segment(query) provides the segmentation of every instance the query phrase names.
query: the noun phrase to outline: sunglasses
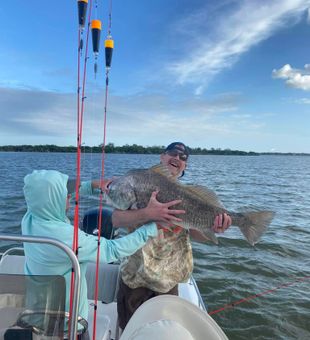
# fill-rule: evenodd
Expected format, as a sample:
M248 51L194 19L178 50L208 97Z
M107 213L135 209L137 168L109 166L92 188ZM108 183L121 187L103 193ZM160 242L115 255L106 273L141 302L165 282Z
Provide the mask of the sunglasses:
M179 156L180 160L185 161L187 161L188 157L188 155L187 155L181 151L174 149L175 150L170 150L165 153L169 155L170 156L175 157Z

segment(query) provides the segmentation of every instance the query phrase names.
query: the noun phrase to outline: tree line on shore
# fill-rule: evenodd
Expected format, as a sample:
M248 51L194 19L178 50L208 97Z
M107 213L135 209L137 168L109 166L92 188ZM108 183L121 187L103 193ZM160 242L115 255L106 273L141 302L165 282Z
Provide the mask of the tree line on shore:
M0 152L61 152L74 153L78 150L76 146L59 146L51 144L46 145L10 145L0 146ZM110 143L105 146L105 153L134 154L161 154L165 150L165 146L143 146L135 144L131 145L115 146L114 143ZM260 153L254 152L252 151L248 152L237 150L214 148L207 149L198 147L194 148L189 147L190 153L192 155L247 155L253 156L270 154L275 155L297 155L296 153L278 153L274 152L266 153L268 152ZM82 146L82 152L89 153L102 153L102 145L98 146ZM299 153L298 155L306 155L310 155L305 153Z

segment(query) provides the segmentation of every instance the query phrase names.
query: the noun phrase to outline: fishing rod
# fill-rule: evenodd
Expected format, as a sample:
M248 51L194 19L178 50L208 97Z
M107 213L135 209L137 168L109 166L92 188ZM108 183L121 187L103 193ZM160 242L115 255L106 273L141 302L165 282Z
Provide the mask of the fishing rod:
M114 42L111 35L112 15L112 0L110 0L109 16L108 25L108 33L107 38L105 41L105 61L106 75L105 86L104 109L104 113L103 136L101 164L100 185L99 208L98 227L98 242L97 249L96 270L95 281L94 304L93 332L93 340L97 339L96 338L96 329L97 313L99 273L100 246L101 231L102 223L103 194L103 185L105 170L105 156L106 134L106 129L107 111L108 101L109 79L109 74L111 66L113 50L114 46Z
M91 29L92 43L94 59L94 77L96 82L96 77L98 68L97 63L99 53L100 41L101 31L102 23L101 25L101 20L98 19L98 2L99 1L95 0L95 8L91 11L96 14L94 14L95 19L91 20ZM84 146L84 151L83 153L85 162L82 158L81 161L82 165L83 164L81 167L81 173L86 173L83 170L83 166L84 164L84 170L85 170L85 164L87 163L86 158L86 151L85 142L84 142L80 145ZM80 203L79 212L79 216L84 216L85 211L81 210L81 205ZM91 156L92 154L92 148L91 150ZM92 164L92 160L90 163ZM90 177L92 178L92 174Z
M89 32L92 4L92 0L89 1L89 9L87 30L86 43L84 65L83 76L82 89L82 93L80 93L81 89L80 82L80 62L83 46L83 41L81 37L83 33L85 26L85 22L87 10L88 0L78 0L79 29L78 56L78 74L77 103L77 159L76 178L75 199L74 228L73 249L78 256L78 237L79 215L79 193L81 173L81 156L82 136L83 126L84 104L86 98L85 95L86 73L87 69L88 49Z
M95 59L94 66L94 73L96 79L98 68L97 63L99 52L101 28L101 21L97 19L91 21L92 1L89 1L89 6L88 21L85 52L83 80L82 84L82 93L80 93L81 89L80 82L80 60L82 55L83 43L82 35L85 26L85 22L88 0L78 0L79 23L78 46L78 75L77 124L77 169L76 192L75 203L74 226L73 249L78 257L78 237L79 215L79 194L81 166L81 152L84 110L85 106L85 89L87 69L89 32L91 23L93 50ZM95 290L95 294L93 326L93 339L96 339L96 323L98 296L99 265L100 253L100 243L102 219L103 193L102 188L103 188L105 155L106 133L106 125L108 98L109 78L109 73L111 66L114 43L111 35L112 17L112 0L110 0L110 4L108 26L108 34L105 43L105 62L106 70L105 93L104 116L103 138L102 149L101 171L100 182L99 214L98 229L98 237L97 256L96 267ZM71 288L71 297L74 283L74 277L72 273ZM95 6L96 18L97 14L98 4L96 0ZM72 300L70 297L70 314L72 310Z
M79 24L78 33L78 42L77 81L77 149L76 172L75 202L74 217L74 227L72 248L78 258L78 240L79 218L79 191L81 179L81 149L82 141L83 121L85 94L86 73L88 54L88 46L91 12L92 4L92 0L89 1L89 9L87 31L85 52L82 94L80 93L81 89L80 84L80 61L83 50L83 32L84 30L88 4L88 0L77 0L78 10L78 20ZM72 315L73 301L74 275L74 271L72 269L70 292L70 299L69 314ZM71 320L69 318L69 330Z
M78 128L77 135L77 165L76 174L77 172L76 181L75 201L74 224L74 241L73 248L78 256L78 238L79 216L79 193L81 173L81 149L82 143L83 121L85 102L86 97L85 94L87 68L88 52L88 44L90 27L90 23L92 4L92 0L89 0L89 8L87 29L86 42L84 64L83 74L82 91L80 98L80 67L78 67L78 103L77 124ZM88 0L78 0L79 15L83 15L84 24L85 26L86 7ZM79 45L79 57L81 52L81 42ZM83 7L83 11L79 9L81 5ZM78 30L81 31L81 24ZM79 17L79 23L81 20ZM80 60L80 57L77 59Z
M231 309L240 304L254 299L274 292L279 289L288 287L300 282L306 281L306 280L310 279L310 276L304 276L306 277L299 278L291 282L282 284L274 288L266 290L260 293L252 295L234 302L229 304L227 304L220 308L216 310L214 310L208 313L209 315L213 315L226 310Z

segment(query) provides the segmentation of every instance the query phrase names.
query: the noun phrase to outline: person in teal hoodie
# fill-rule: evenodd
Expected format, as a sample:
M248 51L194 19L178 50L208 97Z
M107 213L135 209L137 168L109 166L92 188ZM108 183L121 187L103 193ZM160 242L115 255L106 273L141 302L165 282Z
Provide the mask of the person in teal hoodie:
M72 248L73 236L73 227L66 215L67 205L69 199L67 186L68 182L68 176L58 171L52 170L35 170L24 178L24 193L27 206L27 211L22 220L21 226L23 235L26 235L57 238ZM24 248L26 261L25 264L25 275L60 275L64 276L66 283L66 311L69 311L69 298L71 274L72 265L70 260L62 250L50 245L31 243L25 243ZM111 262L132 254L142 247L150 237L157 237L157 228L156 224L152 222L138 229L133 233L119 239L113 240L108 240L101 237L100 248L100 260L103 262ZM79 309L79 315L87 321L88 315L87 286L86 281L86 271L87 263L91 261L96 261L97 249L97 236L87 234L80 230L78 231L78 242L79 246L78 257L81 269L81 285ZM99 186L99 181L90 181L81 183L79 194L90 195L96 193ZM175 201L174 205L180 202Z

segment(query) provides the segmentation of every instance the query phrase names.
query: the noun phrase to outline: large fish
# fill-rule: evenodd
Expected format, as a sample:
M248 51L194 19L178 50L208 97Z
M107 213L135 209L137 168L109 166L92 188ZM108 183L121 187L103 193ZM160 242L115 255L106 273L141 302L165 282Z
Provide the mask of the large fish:
M143 169L131 170L127 174L116 179L109 185L108 202L118 209L125 210L135 208L142 208L146 207L153 191L159 190L157 197L158 201L163 203L178 199L183 200L180 204L173 206L172 209L182 209L187 212L181 216L183 222L176 222L180 226L187 229L193 229L218 245L218 241L212 229L215 217L220 214L225 212L231 216L233 225L238 226L249 243L253 245L257 242L272 220L274 213L270 211L252 211L241 213L232 212L225 209L218 199L215 193L205 187L201 186L184 185L174 178L166 167L162 165L158 165L148 169Z

